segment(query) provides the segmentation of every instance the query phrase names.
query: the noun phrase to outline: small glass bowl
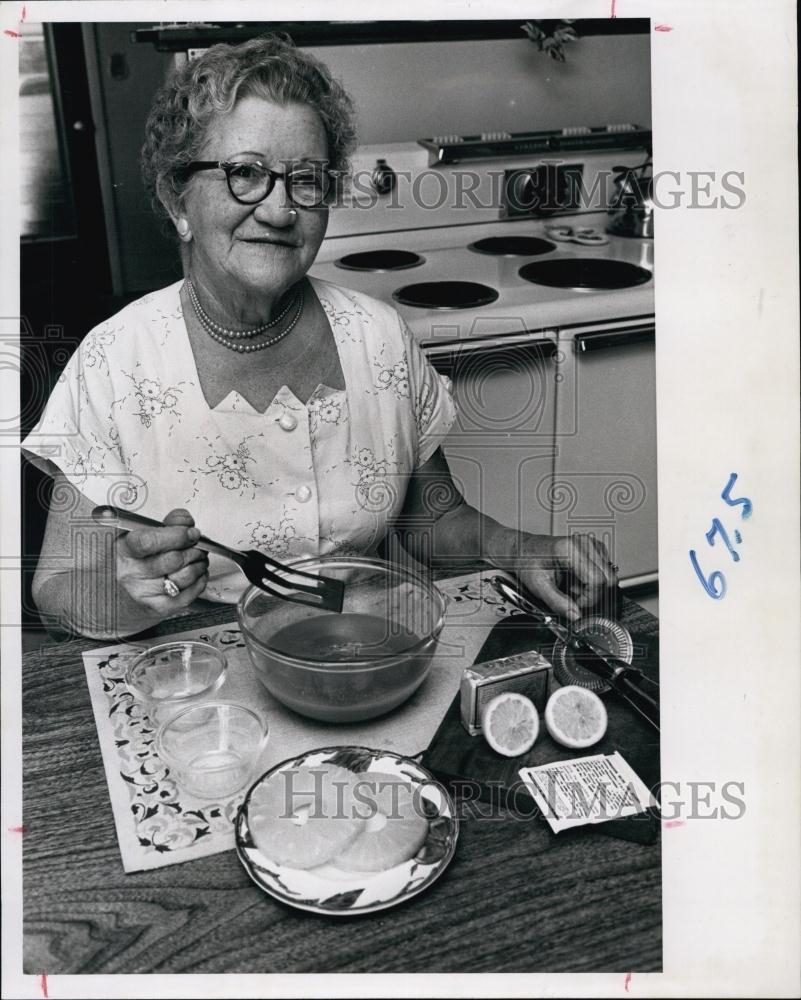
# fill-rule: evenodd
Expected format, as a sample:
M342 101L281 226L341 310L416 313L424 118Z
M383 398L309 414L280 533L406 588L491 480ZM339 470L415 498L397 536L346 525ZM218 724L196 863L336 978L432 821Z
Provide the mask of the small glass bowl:
M211 698L224 682L227 664L224 654L214 646L200 641L178 641L166 643L149 648L132 661L125 674L125 681L133 696L142 702L152 724L158 727L186 707Z
M244 706L226 702L204 702L184 709L171 719L161 725L156 736L155 745L158 755L169 768L176 782L185 790L198 797L214 799L226 798L242 788L250 779L268 738L268 725L257 713Z

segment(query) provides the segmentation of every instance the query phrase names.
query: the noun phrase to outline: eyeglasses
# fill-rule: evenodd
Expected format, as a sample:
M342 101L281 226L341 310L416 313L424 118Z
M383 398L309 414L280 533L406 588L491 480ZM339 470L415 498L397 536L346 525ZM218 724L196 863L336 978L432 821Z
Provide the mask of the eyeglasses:
M249 205L257 204L269 196L279 178L284 181L289 201L300 207L319 207L324 204L333 186L334 180L342 175L341 171L330 170L314 164L299 164L282 173L270 169L259 161L238 162L228 161L193 161L180 168L179 174L187 176L198 171L220 169L225 172L229 190L233 198L239 203Z

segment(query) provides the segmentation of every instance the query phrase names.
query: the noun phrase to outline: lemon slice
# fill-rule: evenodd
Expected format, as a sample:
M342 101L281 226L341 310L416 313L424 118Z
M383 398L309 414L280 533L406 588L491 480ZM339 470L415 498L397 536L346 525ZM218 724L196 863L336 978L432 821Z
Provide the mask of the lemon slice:
M536 708L530 699L523 695L513 692L505 692L498 695L486 704L482 712L482 731L489 745L497 752L508 757L516 757L528 751L536 740L539 730L539 718Z
M545 709L545 720L547 731L557 743L570 748L583 748L591 746L598 742L605 734L608 722L607 712L602 701L594 692L576 685L568 685L558 689L550 696Z

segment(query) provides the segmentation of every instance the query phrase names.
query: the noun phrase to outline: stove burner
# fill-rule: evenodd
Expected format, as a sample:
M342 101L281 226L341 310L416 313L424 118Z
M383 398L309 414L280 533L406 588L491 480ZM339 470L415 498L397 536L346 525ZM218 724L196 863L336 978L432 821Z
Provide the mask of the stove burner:
M419 283L405 286L392 293L394 299L401 304L430 309L460 309L476 307L491 303L498 299L498 292L488 286L474 282L452 281L436 281Z
M550 241L530 236L502 236L485 238L470 244L469 249L479 253L503 256L533 256L548 253L556 249L556 245Z
M418 266L424 263L424 258L411 251L392 249L367 251L348 254L335 262L337 267L351 270L380 272L404 269Z
M652 273L648 270L632 264L614 259L566 257L530 262L519 269L520 277L532 283L567 289L619 289L634 286L648 282L652 277Z

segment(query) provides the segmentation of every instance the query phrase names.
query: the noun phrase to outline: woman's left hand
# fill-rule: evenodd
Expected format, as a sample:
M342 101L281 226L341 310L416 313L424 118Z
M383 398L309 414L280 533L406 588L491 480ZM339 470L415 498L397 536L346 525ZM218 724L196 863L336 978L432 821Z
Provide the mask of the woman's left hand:
M603 543L588 535L554 536L521 534L521 554L508 568L515 571L524 587L554 612L572 621L578 618L590 608L598 604L605 592L618 585L617 572Z

